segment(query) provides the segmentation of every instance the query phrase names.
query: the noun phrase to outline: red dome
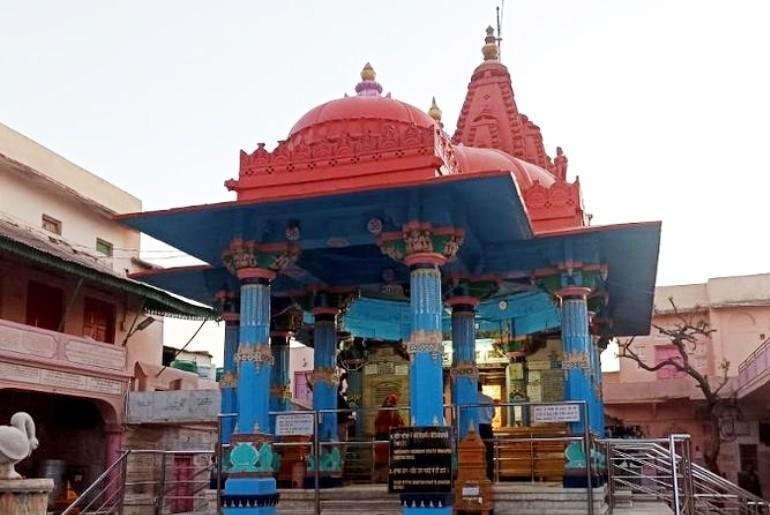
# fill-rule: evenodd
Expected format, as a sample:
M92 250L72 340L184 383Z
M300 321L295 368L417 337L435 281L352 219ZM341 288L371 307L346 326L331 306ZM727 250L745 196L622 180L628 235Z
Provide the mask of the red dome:
M502 171L514 172L519 187L523 190L529 188L537 181L541 186L548 187L555 182L554 176L546 170L537 166L512 156L498 149L469 147L461 144L455 146L455 153L463 173Z
M376 96L352 96L330 101L313 108L303 116L292 128L289 134L291 136L307 128L327 122L346 120L375 119L409 123L426 128L434 126L435 121L424 112L406 103L391 98Z

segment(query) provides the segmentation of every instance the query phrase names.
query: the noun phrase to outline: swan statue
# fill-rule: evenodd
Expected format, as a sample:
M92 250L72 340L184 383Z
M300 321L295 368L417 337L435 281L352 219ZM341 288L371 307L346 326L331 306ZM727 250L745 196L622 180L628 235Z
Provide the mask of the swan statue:
M17 412L11 418L10 426L0 426L0 479L22 479L22 476L16 472L14 468L15 464L25 459L38 447L39 443L35 435L35 425L31 416L25 412Z

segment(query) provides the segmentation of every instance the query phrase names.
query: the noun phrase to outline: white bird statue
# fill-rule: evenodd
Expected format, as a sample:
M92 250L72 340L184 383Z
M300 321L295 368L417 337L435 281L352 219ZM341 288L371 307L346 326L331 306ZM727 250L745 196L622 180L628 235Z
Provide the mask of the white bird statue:
M0 426L0 479L22 479L22 476L15 471L15 464L25 459L38 447L39 443L35 435L35 425L31 416L25 412L17 412L11 417L11 426Z

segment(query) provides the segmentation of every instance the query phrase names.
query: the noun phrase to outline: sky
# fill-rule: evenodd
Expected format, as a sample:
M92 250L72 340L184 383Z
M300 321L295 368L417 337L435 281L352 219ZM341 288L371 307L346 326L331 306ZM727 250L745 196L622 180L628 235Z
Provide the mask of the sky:
M260 141L272 148L302 114L317 104L352 92L363 64L370 60L383 87L397 98L427 110L434 95L443 112L445 128L452 133L471 73L480 62L485 27L493 22L499 0L354 2L346 1L134 1L130 2L6 0L0 4L0 121L142 199L145 210L233 199L222 182L237 175L239 149L252 151ZM647 220L663 220L658 279L660 285L701 282L710 277L769 272L765 229L770 168L764 159L770 114L770 72L768 68L770 1L654 0L509 0L504 7L501 58L511 73L517 106L541 127L548 152L561 145L570 159L570 176L580 175L585 205L594 225ZM145 238L143 257L163 265L180 265L179 254ZM182 344L195 330L194 325L169 323L169 342ZM208 347L220 333L204 331L191 347Z

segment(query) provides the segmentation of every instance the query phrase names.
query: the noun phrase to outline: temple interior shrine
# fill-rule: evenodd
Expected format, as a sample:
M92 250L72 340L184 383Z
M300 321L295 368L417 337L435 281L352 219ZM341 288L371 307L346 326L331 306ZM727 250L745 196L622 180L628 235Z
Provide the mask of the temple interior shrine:
M222 440L230 445L224 494L225 513L274 513L278 497L274 472L279 482L290 476L289 463L298 453L274 449L274 413L292 409L288 351L291 341L314 347L313 410L321 410L317 437L324 442L369 440L378 436L378 418L385 407L405 427L452 427L459 439L479 430L479 407L478 388L498 402L492 422L496 435L605 434L599 354L613 337L649 333L660 236L660 222L589 226L579 181L570 171L564 150L546 151L540 128L518 109L508 69L500 62L495 34L488 28L481 61L472 74L454 134L445 132L435 99L426 111L386 95L371 65L365 64L353 93L312 108L289 131L285 140L241 152L239 175L224 184L237 196L234 201L123 215L122 222L203 261L206 265L149 271L135 275L143 281L217 308L226 326L225 373L222 382L222 412L238 415L223 421ZM593 460L597 484L602 482L601 454L588 456L578 444L545 443L532 450L510 446L496 467L500 480L520 478L559 481L566 487L585 486L586 460ZM308 460L308 475L317 469L325 484L339 484L378 464L377 448L324 446L318 461ZM451 513L452 493L428 491L402 494L404 512ZM543 419L532 405L576 401L579 416L561 420ZM342 377L355 422L341 435L337 393Z

